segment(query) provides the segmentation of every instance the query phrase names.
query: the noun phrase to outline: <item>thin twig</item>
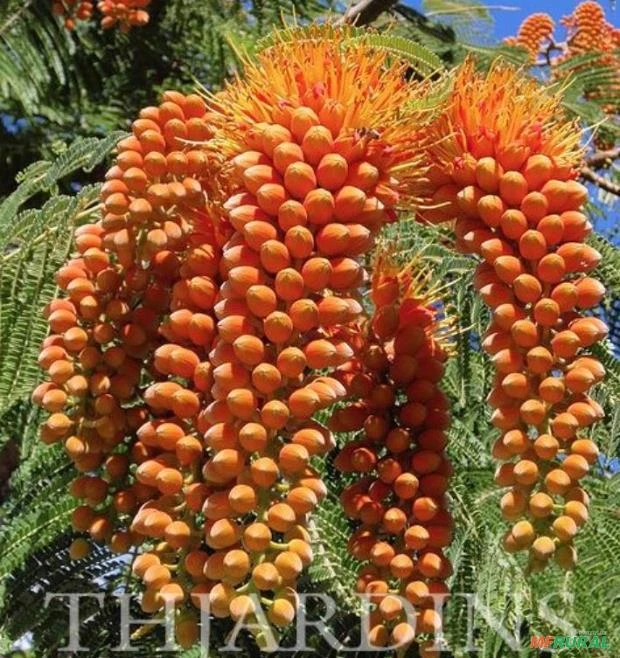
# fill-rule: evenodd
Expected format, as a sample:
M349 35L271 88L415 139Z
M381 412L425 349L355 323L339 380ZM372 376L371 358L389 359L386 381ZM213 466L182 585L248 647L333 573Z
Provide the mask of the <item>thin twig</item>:
M582 178L597 185L600 188L617 196L620 196L620 185L597 173L589 167L585 166L580 171Z
M549 37L549 42L543 53L541 53L544 59L543 60L539 60L534 63L534 66L539 67L548 67L553 65L551 54L553 51L557 51L561 54L567 51L566 42L557 42L551 37Z
M610 166L615 159L620 158L620 146L612 149L594 152L593 154L586 158L586 162L587 166L594 168Z
M480 10L490 10L513 11L518 11L521 9L516 6L494 5L479 5L477 6L471 6L459 8L439 10L426 12L426 17L459 13L465 13Z
M375 20L384 12L388 11L398 4L398 0L361 0L354 4L347 9L344 14L336 23L337 25L348 24L354 24L358 26L370 24Z

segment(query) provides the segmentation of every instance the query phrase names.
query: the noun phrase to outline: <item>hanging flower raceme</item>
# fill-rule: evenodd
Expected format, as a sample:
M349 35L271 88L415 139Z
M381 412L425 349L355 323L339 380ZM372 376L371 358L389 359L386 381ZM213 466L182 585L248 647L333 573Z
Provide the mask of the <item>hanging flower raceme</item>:
M214 401L205 414L212 425L204 437L212 455L203 470L206 482L216 490L207 498L205 532L207 545L215 551L206 567L222 581L210 591L211 609L217 616L238 618L255 612L257 591L267 605L267 617L276 627L291 623L295 613L295 583L312 558L307 524L309 515L325 494L325 487L311 463L333 447L332 434L311 416L345 396L345 388L329 373L353 356L350 327L363 312L357 293L367 278L360 258L370 250L380 226L394 218L396 205L411 200L400 193L411 178L416 159L415 137L408 127L422 120L409 106L418 89L405 82L403 66L388 64L386 56L369 48L363 40L346 48L347 33L326 29L295 33L261 53L256 64L248 64L244 79L234 82L214 100L227 124L221 134L239 153L223 172L224 210L219 229L224 238L220 273L222 281L216 306L218 341L211 354Z
M508 45L519 46L527 50L530 61L535 62L539 54L550 44L553 37L554 23L553 19L547 13L535 13L528 16L521 24L516 37L510 37L504 40Z
M329 426L333 431L358 433L355 439L344 445L334 463L341 472L360 474L341 494L345 514L359 524L349 541L349 551L361 563L356 591L369 596L375 607L371 619L369 640L373 645L408 644L418 635L440 631L441 619L431 595L445 596L448 591L444 581L451 573L451 564L443 552L452 539L452 522L445 497L452 468L445 454L449 421L446 398L439 388L446 357L445 341L449 333L449 321L440 318L438 291L428 287L426 273L415 269L415 263L400 271L381 257L374 267L372 296L376 309L369 322L361 326L362 348L354 358L339 368L339 375L352 401L333 413ZM407 600L417 611L414 619L402 605ZM427 646L423 643L420 648L424 656Z
M101 25L104 29L108 29L118 26L121 32L127 32L133 27L146 25L149 20L149 14L146 9L150 4L152 0L101 0L97 3L97 7L103 16L101 20Z
M197 615L186 609L203 605L199 595L208 593L210 587L205 566L209 552L204 542L202 527L202 515L209 490L202 477L205 455L204 433L210 428L204 413L211 401L212 368L207 357L215 336L214 306L219 255L211 225L198 223L188 236L185 249L180 255L179 275L172 287L169 314L158 328L162 340L149 363L153 381L142 394L150 415L137 430L137 440L132 449L136 466L135 477L138 484L149 491L149 499L133 517L130 530L145 540L140 554L133 562L133 572L146 586L141 607L147 612L155 612L170 598L179 608L176 629L178 642L184 647L191 646L198 638Z
M458 249L482 257L473 283L493 315L482 346L491 357L498 376L488 399L494 410L491 421L503 434L494 447L494 456L503 462L496 474L497 485L509 488L501 503L503 516L514 523L504 542L508 551L529 550L533 569L542 569L553 556L566 569L575 563L574 537L588 518L588 497L580 483L597 459L597 447L588 436L591 426L603 417L603 410L590 395L591 388L604 377L605 371L590 349L608 334L604 322L583 313L599 304L606 289L588 274L599 264L600 254L584 242L592 228L581 209L587 198L587 189L576 181L581 133L576 125L562 119L559 99L542 94L537 84L502 66L495 66L486 76L475 74L470 64L464 66L455 83L452 105L433 132L440 137L428 151L432 166L429 181L434 190L430 207L420 218L433 222L454 220Z
M94 2L91 0L52 0L52 10L54 14L64 18L64 25L67 30L71 30L75 29L76 21L81 21L88 20L93 16L94 8Z
M599 101L604 111L610 114L616 113L618 104L616 100L620 86L620 60L616 52L620 43L620 31L607 21L603 6L595 1L587 0L576 7L572 14L563 17L561 22L566 28L566 39L561 39L554 35L554 22L550 15L543 13L534 13L527 17L520 26L516 36L505 39L507 45L524 47L528 52L530 63L549 64L551 78L557 80L565 80L576 73L592 72L593 66L604 66L608 69L605 75L593 75L591 83L584 77L586 98ZM601 132L594 137L597 146L602 149L606 148L604 143L599 144ZM584 60L586 54L595 55ZM606 146L612 149L613 144Z
M561 22L568 28L568 42L570 51L574 54L592 52L611 53L618 47L620 31L607 21L603 7L598 2L587 0L576 7L572 14L564 17Z
M152 0L100 0L97 4L97 9L102 15L100 24L103 29L110 29L117 26L122 32L127 32L133 27L141 27L147 24L150 18L147 8ZM77 21L87 21L93 17L95 4L94 0L52 0L52 10L54 14L64 17L64 24L67 30L75 29Z
M156 549L138 557L133 570L148 586L141 604L146 611L155 611L168 595L180 604L186 593L178 580L179 574L205 582L205 577L192 566L168 568L183 554L200 547L203 535L195 522L207 494L200 476L204 451L200 410L210 402L211 367L207 359L216 329L213 314L219 258L212 225L205 210L210 156L205 148L196 148L214 134L203 99L166 91L161 105L144 109L132 126L132 135L118 142L116 162L109 170L101 190L102 216L98 222L81 226L75 232L75 257L59 270L56 279L65 296L50 303L45 312L52 333L45 341L38 361L50 380L38 386L32 397L51 414L40 431L45 443L61 442L80 474L70 488L83 503L72 514L73 529L109 544L114 551L125 552L133 545ZM84 557L89 547L82 537L72 544L71 557ZM195 637L195 625L184 623L179 633Z
M561 22L567 27L567 37L568 51L562 59L566 59L588 53L600 53L596 63L611 68L613 79L598 87L586 88L586 97L593 99L605 99L604 110L610 114L618 113L619 104L617 100L620 89L620 57L617 52L620 42L620 29L616 28L606 20L605 11L599 3L591 0L587 0L578 5L572 14L564 17ZM590 61L574 70L582 70L586 67L592 67L594 62Z

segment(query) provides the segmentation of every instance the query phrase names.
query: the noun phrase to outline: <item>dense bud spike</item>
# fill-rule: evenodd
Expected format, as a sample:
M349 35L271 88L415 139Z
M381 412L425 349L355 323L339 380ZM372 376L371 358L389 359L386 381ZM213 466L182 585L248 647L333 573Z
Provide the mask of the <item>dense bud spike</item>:
M396 637L406 619L399 599L387 595L388 583L398 583L391 590L404 597L424 615L433 612L437 617L432 623L420 625L415 633L436 632L442 623L436 612L426 609L435 605L429 591L441 592L452 568L443 551L451 542L452 527L446 499L450 466L445 454L446 438L444 432L449 422L446 398L437 386L445 359L446 320L437 320L438 302L424 285L424 276L411 267L399 272L381 255L375 264L372 289L376 307L371 321L360 329L361 346L355 357L339 368L339 376L354 401L332 413L330 425L336 431L358 430L356 438L343 446L335 461L336 468L345 473L359 473L362 477L344 489L341 499L345 514L360 524L349 542L349 552L361 562L357 590L364 594L373 594L382 628ZM377 641L375 626L371 632L370 641Z
M587 508L568 507L567 493L583 479L597 455L596 446L587 438L591 425L602 418L602 409L590 396L591 389L604 375L603 367L589 352L593 345L607 336L605 323L580 312L601 302L605 288L587 274L598 264L601 255L584 242L592 228L581 210L587 198L587 189L575 181L575 168L580 158L580 131L570 122L562 121L558 99L535 93L533 83L507 68L496 66L485 77L474 73L471 64L466 64L458 75L450 118L439 119L437 133L445 134L442 121L449 121L457 135L439 148L430 147L429 156L432 165L451 179L456 203L421 218L436 221L456 219L457 249L483 257L476 271L476 287L492 312L493 320L483 343L498 373L488 401L494 409L491 422L503 433L494 448L494 456L503 462L496 472L496 484L510 489L501 499L502 516L515 524L503 542L508 551L529 550L532 570L540 570L560 548L558 563L567 569L572 565L572 540L587 517ZM475 197L493 188L493 174L497 177L497 193L504 211L498 223L479 203L475 207L459 202L465 192ZM477 187L466 187L459 171L465 161L476 167ZM513 90L509 96L499 90L509 87ZM477 110L482 102L485 108L484 115Z
M528 16L521 24L518 30L517 36L506 39L506 43L524 48L527 52L531 61L535 62L537 57L549 43L550 38L552 38L555 24L551 16L545 13L535 13Z
M534 13L527 17L520 26L516 36L505 39L505 43L526 49L531 64L549 66L551 75L555 79L567 78L572 75L585 71L588 66L597 65L607 67L613 78L603 84L594 82L585 90L585 97L599 101L605 99L602 105L604 111L610 114L617 114L618 104L607 100L611 96L610 91L617 91L620 80L618 69L619 61L617 51L619 40L619 31L606 19L604 7L594 0L587 0L577 5L572 14L563 17L560 22L566 29L566 35L561 37L554 33L554 20L546 13ZM530 174L530 182L537 180L544 174L544 161L540 160L524 174ZM578 236L580 228L572 225L567 227L566 240L576 230ZM597 136L594 141L601 148L612 148ZM587 63L582 62L584 53L592 56Z
M102 218L75 229L75 256L59 270L56 279L66 297L51 301L44 311L52 332L40 352L39 363L50 379L36 388L32 399L51 413L40 432L44 442L61 442L79 473L71 485L71 493L83 503L73 511L72 526L119 554L138 549L132 571L147 587L142 600L143 610L154 613L170 597L179 607L186 598L185 585L205 582L193 559L185 566L180 556L202 554L201 529L197 519L209 490L200 478L205 448L203 410L211 403L212 367L208 360L216 329L213 309L219 260L213 226L205 210L210 154L206 144L199 150L183 140L190 132L205 139L213 134L212 119L202 98L167 91L160 106L145 109L133 124L133 136L119 142L117 158L101 188ZM69 547L72 560L87 556L88 544L81 536ZM187 621L178 631L183 642L191 640L193 626Z
M244 591L249 582L273 600L267 616L275 626L287 625L294 618L295 602L280 599L282 583L292 588L313 556L304 526L327 491L311 464L311 458L324 455L335 445L331 432L312 417L347 395L345 386L329 374L354 356L354 328L362 313L361 289L368 279L359 258L370 251L381 225L393 219L394 207L412 174L416 156L412 135L397 118L406 99L419 91L404 81L400 64L388 65L384 55L369 48L364 41L345 57L340 47L343 32L313 28L313 39L283 41L261 53L256 64L248 67L246 78L229 86L217 99L228 140L234 137L237 153L222 171L220 284L215 303L217 336L209 358L212 368L213 417L205 436L210 452L201 472L212 492L205 502L207 545L218 550L229 550L224 563L239 544L246 551L243 570L216 572L232 588L229 601L218 608L219 615L236 617L245 604ZM380 75L386 91L370 99L358 84ZM224 519L235 526L224 533L221 524ZM356 107L356 114L346 112L346 107ZM376 210L367 212L368 199Z
M152 0L99 0L96 5L98 10L102 15L100 24L103 29L110 29L116 26L123 32L127 32L133 27L146 25L149 20L149 14L147 8ZM52 0L52 10L54 14L64 17L64 24L67 30L75 29L77 21L89 20L93 17L95 4L94 0ZM180 115L172 109L164 106L164 110L167 114L167 118L183 120L184 116ZM178 126L168 126L168 133L178 129ZM141 181L140 177L131 179ZM134 181L134 185L140 184Z

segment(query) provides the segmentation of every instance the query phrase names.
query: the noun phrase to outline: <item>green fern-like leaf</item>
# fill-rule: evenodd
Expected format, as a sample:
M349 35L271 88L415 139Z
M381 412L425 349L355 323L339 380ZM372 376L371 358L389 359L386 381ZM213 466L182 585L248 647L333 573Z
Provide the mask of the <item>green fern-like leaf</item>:
M115 131L103 139L96 138L78 139L53 161L42 161L33 163L17 176L18 188L0 204L0 246L5 246L11 241L11 234L8 224L14 220L21 207L37 193L56 191L58 183L78 170L90 171L104 159L118 141L126 133Z
M404 61L410 64L412 68L422 75L431 75L444 69L444 65L441 59L432 51L418 43L406 38L400 36L385 34L367 33L363 35L354 37L346 41L344 45L357 43L361 40L373 47L386 52L397 59Z
M16 191L0 204L0 313L0 413L21 399L28 397L41 376L36 364L36 355L47 332L46 322L42 314L43 308L57 293L54 274L66 259L71 249L72 233L76 225L95 216L99 190L95 187L85 187L75 196L54 196L37 209L19 210L38 193L56 191L58 183L79 169L92 169L108 154L112 146L123 133L116 133L107 138L80 140L60 154L54 162L35 163L20 175L20 183Z
M475 0L424 0L423 4L425 11L432 15L443 15L447 16L454 15L462 15L472 17L478 20L491 21L491 14L485 5Z
M524 49L501 45L501 46L488 47L475 44L464 43L463 46L466 52L474 54L479 65L484 68L488 68L495 60L500 59L516 67L525 66L528 61L528 54Z
M359 28L349 28L351 36L344 41L344 46L349 47L362 42L383 51L400 60L407 62L422 75L430 75L445 69L442 61L434 52L418 43L401 36L375 33L369 33ZM257 41L255 51L260 52L281 42L297 41L315 38L316 32L316 27L296 27L281 31L277 31ZM338 28L332 28L335 34ZM329 26L323 29L330 30Z
M56 88L63 88L77 96L80 85L72 60L75 53L75 44L67 32L51 13L51 3L17 2L9 0L0 17L0 91L4 100L12 99L26 115L40 114L52 120L58 120L60 115L47 97L52 95Z
M27 397L40 376L36 364L36 355L47 332L46 322L42 314L43 308L57 293L53 275L67 257L71 248L72 232L78 217L97 200L97 189L85 188L75 197L56 197L47 202L40 211L26 211L16 216L7 228L12 229L11 240L5 248L5 254L0 261L0 338L3 348L0 358L0 410L7 407L20 398Z

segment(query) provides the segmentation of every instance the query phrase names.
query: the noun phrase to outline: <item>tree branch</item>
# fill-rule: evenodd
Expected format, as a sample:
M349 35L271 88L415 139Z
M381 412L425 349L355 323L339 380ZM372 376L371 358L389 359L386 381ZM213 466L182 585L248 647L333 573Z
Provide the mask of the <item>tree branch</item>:
M593 154L586 158L586 166L594 168L603 167L611 165L612 161L620 157L620 147L616 147L616 148L608 150L594 152Z
M397 4L394 8L394 12L406 21L413 23L418 29L427 34L448 44L453 44L457 41L454 29L445 23L436 22L432 22L423 14L408 5L402 4Z
M398 0L362 0L350 6L341 18L336 23L341 25L347 23L359 26L370 24L380 16L383 12L388 11L398 4Z
M581 169L581 176L586 180L596 185L600 188L615 195L620 196L620 183L616 183L595 172L595 171L588 166L586 166Z
M520 11L520 7L503 5L487 5L482 4L474 6L468 6L460 8L456 8L426 12L428 18L440 15L444 15L473 12L479 10Z

